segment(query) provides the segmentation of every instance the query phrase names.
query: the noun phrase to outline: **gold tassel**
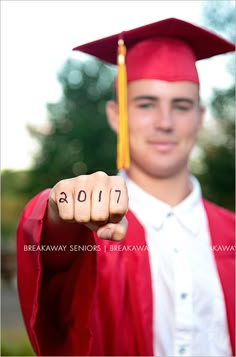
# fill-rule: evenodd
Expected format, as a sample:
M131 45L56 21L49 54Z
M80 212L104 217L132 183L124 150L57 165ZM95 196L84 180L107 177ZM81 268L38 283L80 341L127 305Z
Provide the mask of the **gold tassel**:
M118 104L119 118L119 123L117 143L117 169L119 170L124 169L128 169L130 162L129 153L128 130L127 105L127 82L126 67L125 62L126 48L122 39L118 40L118 55L117 62L118 66L117 85Z

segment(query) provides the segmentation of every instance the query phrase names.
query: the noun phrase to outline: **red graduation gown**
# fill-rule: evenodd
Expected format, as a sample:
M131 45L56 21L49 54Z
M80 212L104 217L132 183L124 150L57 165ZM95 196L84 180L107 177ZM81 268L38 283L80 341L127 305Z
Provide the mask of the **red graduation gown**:
M45 190L30 201L22 214L17 233L18 288L21 307L27 331L34 350L39 355L117 355L148 356L153 355L152 306L152 298L151 279L148 253L143 228L130 210L127 215L129 223L127 234L122 242L111 242L98 239L95 233L82 226L76 225L70 225L70 235L67 229L60 229L56 232L58 245L64 245L66 251L38 251L38 243L45 250L43 228L49 190ZM208 219L210 232L215 259L225 299L228 326L233 354L235 354L234 345L235 334L234 309L235 305L234 288L235 281L234 270L235 247L234 238L234 214L207 201L203 201ZM76 245L82 246L86 251L75 251ZM49 240L47 246L51 249Z

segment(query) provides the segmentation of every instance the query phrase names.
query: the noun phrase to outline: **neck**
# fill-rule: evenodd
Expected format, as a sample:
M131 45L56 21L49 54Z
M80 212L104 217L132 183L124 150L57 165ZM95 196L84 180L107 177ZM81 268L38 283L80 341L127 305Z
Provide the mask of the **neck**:
M187 168L185 171L170 177L155 177L147 175L143 172L134 173L134 172L129 170L127 173L128 177L134 182L141 188L149 194L173 207L180 203L184 199L188 196L192 189L191 181L190 180Z

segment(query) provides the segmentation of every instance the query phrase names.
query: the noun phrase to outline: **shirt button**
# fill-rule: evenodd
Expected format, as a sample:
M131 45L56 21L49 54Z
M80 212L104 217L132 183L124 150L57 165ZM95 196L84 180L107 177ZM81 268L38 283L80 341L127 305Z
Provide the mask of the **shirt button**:
M182 299L186 299L188 294L184 292L183 293L182 292L180 296L181 298Z
M171 217L173 214L173 212L169 212L167 215L167 217Z
M179 348L179 354L183 355L186 351L185 347L183 346Z
M178 253L180 251L176 248L173 249L174 253Z

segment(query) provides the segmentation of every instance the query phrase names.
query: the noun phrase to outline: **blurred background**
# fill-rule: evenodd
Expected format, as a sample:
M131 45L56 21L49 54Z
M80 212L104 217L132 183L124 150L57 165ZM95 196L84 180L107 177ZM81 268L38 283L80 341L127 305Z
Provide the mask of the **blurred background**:
M72 48L78 45L169 17L175 17L195 23L217 32L233 42L235 41L235 2L230 0L177 1L8 1L2 0L1 5L1 127L1 181L2 185L1 210L1 355L33 355L24 327L20 311L17 293L16 279L15 234L21 211L28 200L42 189L53 186L60 179L102 170L110 174L115 174L116 138L106 122L104 107L107 100L111 99L115 69L79 52L72 52ZM200 78L202 102L207 106L206 121L191 159L190 169L200 180L205 197L222 206L234 211L235 158L234 160L235 142L234 54L227 54L197 63Z

